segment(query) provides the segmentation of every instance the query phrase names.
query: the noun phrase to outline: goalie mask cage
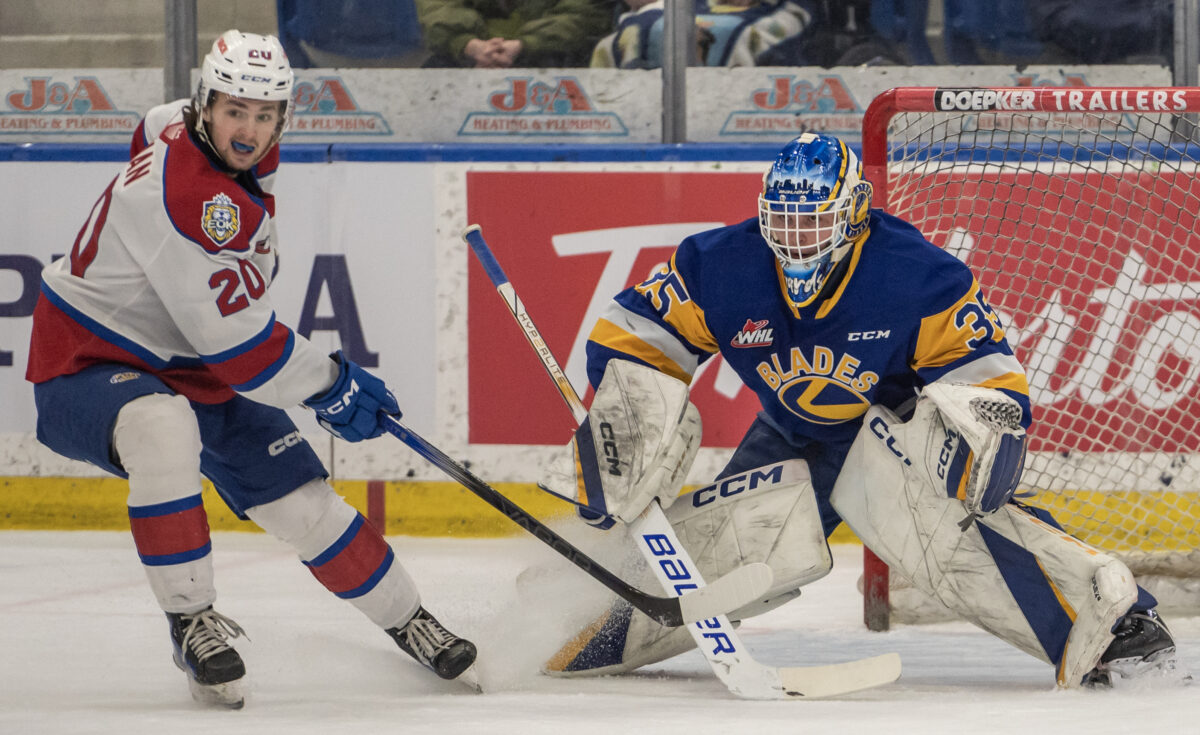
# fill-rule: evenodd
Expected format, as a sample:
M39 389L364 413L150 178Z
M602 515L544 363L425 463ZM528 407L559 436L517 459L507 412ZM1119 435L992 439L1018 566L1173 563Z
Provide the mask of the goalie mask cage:
M991 89L900 88L876 97L863 119L863 164L875 191L874 205L906 219L937 244L971 265L1027 373L1034 408L1029 451L1020 491L1032 493L1029 503L1048 509L1071 534L1126 561L1143 584L1162 598L1187 590L1200 576L1200 288L1200 190L1195 113L1200 112L1200 88L995 88ZM890 615L901 621L920 619L922 612L900 608L895 588L889 614L887 568L868 551L863 580L866 624L873 629L886 629Z

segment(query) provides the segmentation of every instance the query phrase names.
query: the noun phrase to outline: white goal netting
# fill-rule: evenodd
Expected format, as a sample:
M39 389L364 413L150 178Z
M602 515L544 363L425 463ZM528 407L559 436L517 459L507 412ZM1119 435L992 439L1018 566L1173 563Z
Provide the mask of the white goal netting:
M1195 604L1176 595L1200 578L1200 297L1200 151L1194 130L1200 89L1037 89L997 90L894 89L875 102L864 125L864 165L877 193L875 204L910 221L930 239L970 264L1006 328L1008 341L1027 370L1034 409L1029 458L1022 484L1032 503L1051 510L1066 529L1086 542L1121 556L1167 606Z

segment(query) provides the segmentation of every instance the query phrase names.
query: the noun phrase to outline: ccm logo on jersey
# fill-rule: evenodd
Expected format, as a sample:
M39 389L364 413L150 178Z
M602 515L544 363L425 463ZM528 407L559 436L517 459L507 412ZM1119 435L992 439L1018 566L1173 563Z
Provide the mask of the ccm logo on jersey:
M290 433L281 438L274 441L268 446L268 452L270 456L277 456L283 452L288 448L299 444L303 441L298 430Z
M773 328L767 328L768 320L755 321L747 319L746 323L735 335L731 342L732 347L741 348L769 346L773 343Z
M616 476L621 476L621 472L619 468L620 461L613 427L608 422L603 422L599 425L605 461L608 465L608 474Z
M848 333L847 337L848 341L866 341L880 339L886 339L890 337L890 330L877 330L873 331L853 332Z

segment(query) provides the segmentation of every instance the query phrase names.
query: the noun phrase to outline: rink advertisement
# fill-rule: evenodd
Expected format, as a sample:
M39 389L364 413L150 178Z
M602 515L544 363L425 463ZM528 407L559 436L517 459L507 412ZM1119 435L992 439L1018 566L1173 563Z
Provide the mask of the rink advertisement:
M645 279L683 237L699 231L741 221L751 214L762 174L692 171L681 173L612 171L589 173L545 172L471 172L467 173L468 219L483 226L485 235L523 302L578 393L587 391L584 350L587 334L607 302L621 289ZM536 357L522 345L523 336L494 294L483 272L473 264L469 270L469 388L472 443L564 444L570 436L571 417L554 387L538 369ZM733 447L754 417L755 399L717 356L705 363L692 386L692 398L704 417L704 446ZM581 206L581 202L594 201L596 192L604 192L604 206Z
M564 69L299 69L296 73L293 122L285 140L309 143L357 142L554 144L653 143L662 141L662 76L659 70ZM819 130L858 141L864 110L876 94L901 85L937 85L948 89L978 86L1042 87L1050 85L1073 87L1170 84L1170 71L1158 66L1026 67L850 67L829 69L801 67L692 68L687 71L687 140L698 142L784 142L808 130ZM93 69L85 70L0 70L0 142L126 142L143 111L163 101L163 79L158 69Z
M1008 333L1008 341L1027 369L1032 401L1041 419L1032 428L1031 451L1064 453L1111 446L1122 452L1195 452L1200 440L1183 428L1164 433L1165 441L1144 432L1121 433L1118 427L1157 421L1184 428L1183 417L1199 413L1200 355L1195 345L1200 334L1200 272L1185 267L1182 249L1194 244L1171 241L1150 225L1097 236L1139 184L1093 173L1080 175L1044 194L1039 208L1021 208L1024 218L1066 209L1073 192L1095 192L1066 226L1066 235L1095 244L1092 257L1068 259L1051 243L1013 242L992 232L962 230L962 218L928 223L936 244L950 248L974 269ZM584 345L604 305L621 289L644 280L683 236L751 216L761 177L753 173L563 172L468 172L468 220L482 225L497 256L578 393L587 390ZM469 286L470 442L483 444L564 442L571 419L496 297L482 271L471 265ZM753 397L718 355L703 364L692 384L692 397L704 418L704 447L735 447L758 407ZM958 184L956 212L985 211L1008 205L991 199L992 182L979 171ZM1194 174L1175 173L1158 175L1152 184L1158 192L1195 189ZM1197 216L1168 201L1163 222L1195 222ZM1049 429L1067 423L1066 416L1087 424L1070 439ZM1058 276L1044 281L1037 270L1041 262L1055 262ZM597 191L604 191L604 207L580 207ZM763 336L748 323L745 341ZM1013 193L1029 188L1019 180L1009 183ZM1036 222L1015 223L1004 217L1005 226L1032 227Z
M470 258L459 234L468 223L479 224L536 324L578 392L588 395L583 344L606 301L625 286L641 281L686 235L752 217L764 162L529 163L408 163L371 161L299 162L285 158L277 184L282 270L271 293L280 319L328 350L342 348L391 384L411 425L495 481L532 482L549 453L566 444L574 424L569 412L480 267ZM1043 366L1028 373L1037 410L1077 416L1101 433L1112 413L1170 420L1181 412L1196 413L1200 365L1191 336L1200 333L1200 274L1169 267L1175 247L1150 231L1100 241L1092 264L1061 274L1084 295L1071 300L1027 288L1025 295L993 299L1019 358ZM0 384L7 401L0 419L0 455L12 471L36 474L88 474L43 450L34 439L33 391L23 378L40 268L68 250L96 197L120 166L119 162L2 162L0 213L10 245L0 257ZM704 445L692 481L709 479L755 415L756 400L718 356L705 362L693 381L693 396L704 417ZM298 425L323 446L337 478L437 478L437 472L395 443L348 445L322 438L308 415L296 411ZM1026 279L1041 245L1026 243L1023 250L998 249L986 232L960 231L943 243L975 268L986 291L1005 278ZM1117 203L1115 199L1087 209L1069 233L1084 239ZM979 207L992 206L986 188L965 183L960 196ZM1195 451L1196 437L1171 434L1172 449ZM1034 431L1036 449L1066 449ZM767 338L750 324L743 336L747 343ZM1046 326L1068 314L1070 329ZM1122 446L1136 452L1139 438L1130 434ZM1094 330L1100 322L1120 325L1111 333Z
M435 425L436 361L431 359L439 336L433 295L434 251L430 245L435 205L432 164L411 164L384 169L372 163L307 164L284 163L275 188L278 215L280 269L269 292L278 319L325 350L343 349L350 358L383 377L400 398L406 418L422 429ZM121 166L118 162L1 162L0 219L7 222L6 245L0 259L0 384L6 400L0 419L0 455L6 465L41 474L87 474L87 467L46 452L33 438L35 419L32 387L24 381L33 310L38 297L41 268L69 251L92 206ZM340 477L369 477L377 464L370 451L354 456L331 455L331 439L315 425L311 413L295 409L292 417ZM196 212L197 228L204 213Z
M0 142L57 142L128 141L145 110L161 101L162 74L157 70L0 70L0 94L4 95L0 109Z

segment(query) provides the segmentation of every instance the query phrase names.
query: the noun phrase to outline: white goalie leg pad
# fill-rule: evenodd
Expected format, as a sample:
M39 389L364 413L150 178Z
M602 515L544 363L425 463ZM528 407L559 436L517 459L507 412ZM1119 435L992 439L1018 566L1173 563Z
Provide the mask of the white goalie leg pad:
M766 562L774 572L774 583L761 599L728 614L730 619L739 621L770 610L800 595L800 587L827 575L833 563L823 532L806 462L797 459L760 467L719 481L682 496L665 514L704 578L713 579L749 562ZM686 626L666 628L620 600L567 643L545 666L546 673L565 676L588 676L624 673L690 650L696 646Z
M296 549L301 559L307 563L320 558L337 545L359 519L360 513L351 506L323 479L315 479L277 500L248 509L246 515L265 530ZM410 619L420 605L420 597L414 582L398 561L393 561L371 590L347 600L379 626L385 628L394 627ZM374 529L362 528L361 533L376 536ZM375 544L386 544L382 539L371 538ZM346 553L354 553L353 544L348 544ZM328 581L318 574L318 579L324 583Z
M136 398L121 408L114 423L112 441L119 460L129 476L128 504L131 516L141 509L197 498L201 493L200 456L202 448L197 420L186 397L155 392ZM192 560L155 565L144 560L143 566L156 599L162 609L169 612L195 613L211 605L216 599L211 552ZM185 529L189 536L208 536L207 521L201 516L190 521L204 526ZM139 542L138 528L133 526L135 543Z
M565 451L552 460L541 485L557 495L575 499L601 516L600 522L610 516L629 524L656 498L667 509L676 499L700 445L701 422L698 410L689 401L688 386L681 381L651 368L624 360L610 361L587 416Z
M889 410L875 406L866 413L863 426L843 466L832 495L833 506L861 540L893 570L967 620L1045 662L1051 660L999 571L978 524L962 530L963 502L946 496L944 481L922 458L929 456L929 444L940 440L929 428L934 414L918 411L910 422L904 424ZM1056 674L1060 686L1077 687L1112 639L1111 627L1138 597L1132 574L1119 560L1090 547L1013 506L1007 505L977 521L1033 556L1062 607L1073 621Z
M774 575L773 585L761 599L730 613L730 619L737 620L763 613L794 597L800 587L825 576L832 569L832 558L824 534L807 464L804 460L794 459L757 468L723 479L684 495L666 514L682 543L706 579L714 579L748 563L761 562L768 564Z

